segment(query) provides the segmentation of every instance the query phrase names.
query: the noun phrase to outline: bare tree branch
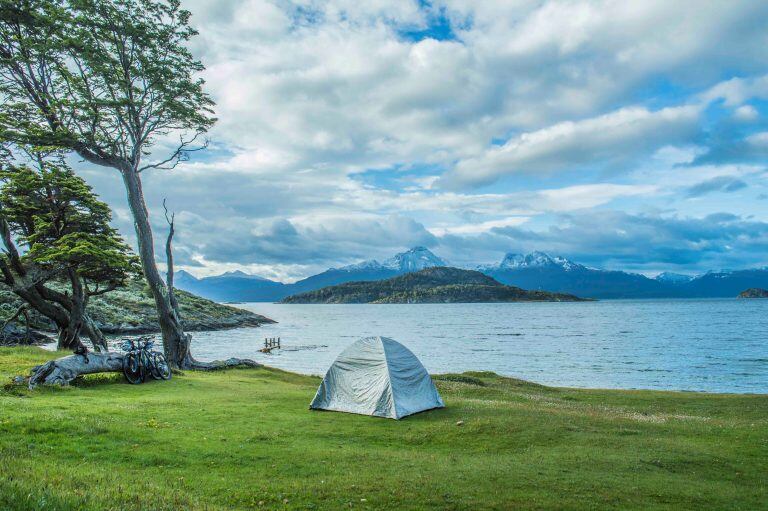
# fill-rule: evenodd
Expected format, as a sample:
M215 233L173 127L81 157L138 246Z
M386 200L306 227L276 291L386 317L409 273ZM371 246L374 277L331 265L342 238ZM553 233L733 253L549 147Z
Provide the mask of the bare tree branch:
M178 318L180 318L179 307L175 296L174 287L174 264L172 248L172 242L175 231L175 212L169 213L166 202L166 198L163 198L163 204L164 212L166 220L169 226L169 230L166 242L166 255L167 261L166 282L170 303Z
M139 173L151 168L165 170L172 170L182 162L188 161L189 157L189 153L200 151L206 149L209 144L209 140L206 138L200 146L192 148L190 146L199 138L202 133L198 131L192 139L185 141L180 135L180 143L176 150L167 158L161 161L143 166L137 169Z

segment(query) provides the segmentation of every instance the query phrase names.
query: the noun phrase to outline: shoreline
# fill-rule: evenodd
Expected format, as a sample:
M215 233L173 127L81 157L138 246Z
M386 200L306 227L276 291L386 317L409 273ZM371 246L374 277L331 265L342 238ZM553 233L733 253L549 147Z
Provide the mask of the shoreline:
M475 374L482 374L490 377L507 379L517 381L550 389L556 389L562 391L579 391L643 393L650 392L688 395L709 396L768 396L768 388L761 392L751 391L740 392L736 391L712 391L696 389L668 389L641 387L598 387L546 383L520 378L516 375L500 373L496 371L488 371L469 368L465 370L434 373L429 373L434 380L452 381L451 377ZM265 363L261 360L257 360L265 369L282 372L298 377L306 377L323 378L323 374L287 369ZM55 339L51 339L51 342L34 345L0 345L0 349L6 348L33 347L39 348L47 352L57 352ZM259 357L263 355L257 351L246 358ZM215 359L209 360L205 357L201 357L202 361L209 362ZM70 354L69 350L60 352Z

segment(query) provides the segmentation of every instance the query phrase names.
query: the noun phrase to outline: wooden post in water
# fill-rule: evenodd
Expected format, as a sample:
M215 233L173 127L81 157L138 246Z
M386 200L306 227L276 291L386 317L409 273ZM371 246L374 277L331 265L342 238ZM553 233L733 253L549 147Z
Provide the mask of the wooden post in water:
M273 337L271 338L264 338L264 347L258 351L266 353L272 352L270 351L275 348L280 349L281 347L281 339Z

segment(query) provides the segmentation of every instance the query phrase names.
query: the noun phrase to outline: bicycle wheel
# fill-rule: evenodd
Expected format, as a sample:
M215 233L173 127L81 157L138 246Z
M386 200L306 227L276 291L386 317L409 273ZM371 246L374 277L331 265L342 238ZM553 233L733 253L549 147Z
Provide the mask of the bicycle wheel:
M140 366L139 355L134 352L130 352L124 357L123 364L123 372L128 382L132 384L141 384L144 380Z
M154 352L151 358L150 371L153 378L157 380L170 380L172 375L171 370L163 354L158 352Z

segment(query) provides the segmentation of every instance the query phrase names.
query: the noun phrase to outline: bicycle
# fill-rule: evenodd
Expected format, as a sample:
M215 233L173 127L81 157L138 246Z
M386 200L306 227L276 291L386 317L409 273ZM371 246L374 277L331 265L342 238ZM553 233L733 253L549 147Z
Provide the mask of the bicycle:
M140 337L136 340L126 339L121 345L121 349L127 353L123 360L123 373L130 384L139 384L144 382L150 376L157 380L171 380L171 370L163 354L152 350L154 346L154 341L149 337Z

